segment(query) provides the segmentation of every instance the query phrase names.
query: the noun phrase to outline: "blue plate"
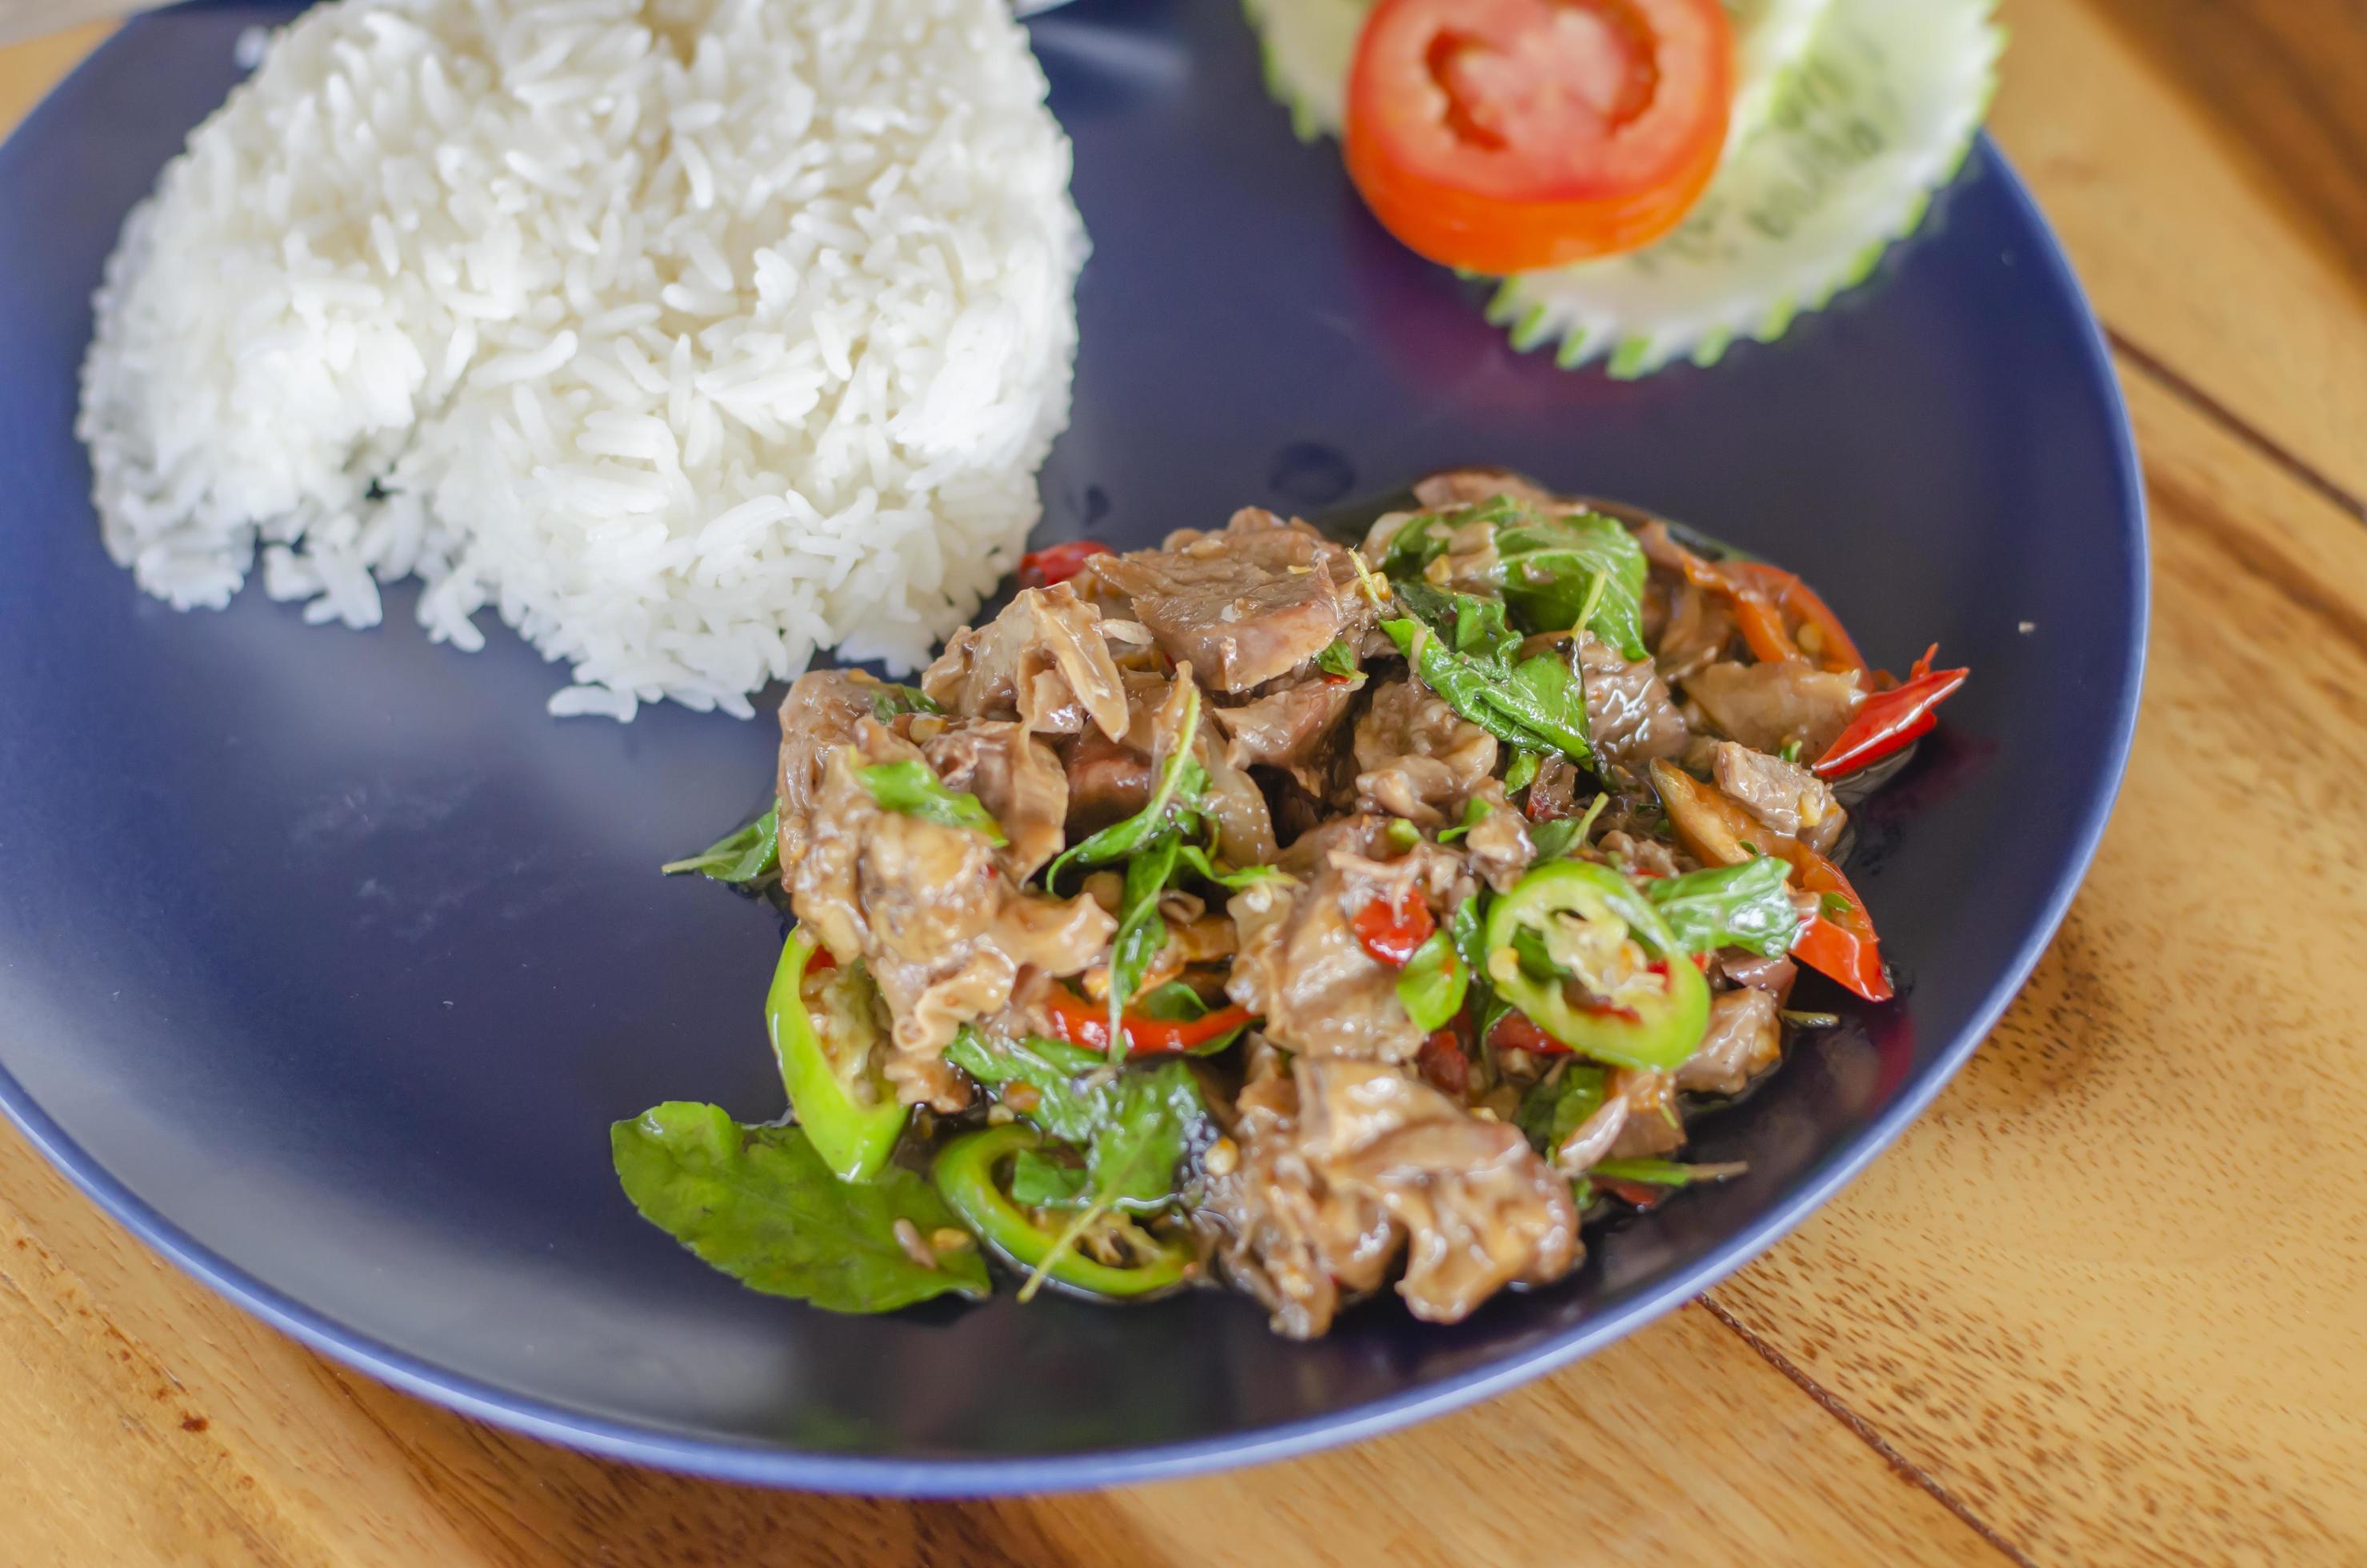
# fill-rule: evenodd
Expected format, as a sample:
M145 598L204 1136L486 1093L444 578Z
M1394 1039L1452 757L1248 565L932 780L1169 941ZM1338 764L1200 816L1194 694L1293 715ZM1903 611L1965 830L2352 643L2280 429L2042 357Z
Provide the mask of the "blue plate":
M760 806L772 773L773 726L661 708L625 726L543 716L560 673L498 627L480 655L429 645L398 589L379 631L313 631L251 588L225 613L174 614L103 556L72 425L91 293L125 211L234 78L233 38L287 6L220 4L134 22L74 74L0 152L0 1101L46 1153L133 1231L212 1286L327 1353L413 1392L520 1429L618 1456L738 1479L867 1491L957 1494L1107 1483L1307 1451L1463 1404L1580 1357L1685 1300L1769 1245L1893 1139L1970 1052L2033 967L2089 860L2124 763L2144 650L2146 564L2135 454L2097 329L2029 197L1988 145L1874 279L1781 341L1627 385L1512 352L1457 281L1396 247L1363 214L1329 144L1299 145L1266 94L1237 8L1197 0L1096 1L1034 23L1096 250L1083 278L1075 419L1044 473L1048 538L1086 532L1130 547L1251 503L1314 509L1441 465L1489 461L1651 506L1806 571L1879 662L1901 668L1931 641L1976 672L1938 737L1866 814L1855 874L1903 983L1901 1000L1803 1045L1760 1095L1702 1125L1697 1152L1750 1172L1598 1239L1578 1276L1437 1329L1376 1304L1314 1346L1274 1339L1247 1299L1210 1293L1122 1312L1053 1300L844 1319L740 1290L634 1215L609 1172L606 1124L664 1098L711 1098L753 1120L782 1108L759 1014L780 933L762 908L654 869Z

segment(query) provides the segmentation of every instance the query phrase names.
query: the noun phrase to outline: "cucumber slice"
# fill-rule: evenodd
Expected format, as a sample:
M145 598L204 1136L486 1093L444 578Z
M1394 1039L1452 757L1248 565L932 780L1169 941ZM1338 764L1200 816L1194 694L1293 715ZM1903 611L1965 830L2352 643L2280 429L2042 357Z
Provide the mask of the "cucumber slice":
M1488 309L1523 350L1558 339L1557 363L1572 367L1606 355L1612 377L1640 377L1683 355L1707 366L1738 335L1772 342L1800 312L1816 310L1870 274L1889 244L1919 225L1932 192L1954 176L1988 108L2004 36L1992 21L1993 0L1833 0L1806 54L1777 85L1765 130L1728 158L1692 214L1667 238L1634 254L1507 279Z
M1337 134L1343 121L1346 85L1360 30L1372 0L1243 0L1244 13L1260 36L1267 90L1290 111L1293 130L1302 142Z
M1290 112L1294 130L1303 142L1340 131L1346 85L1362 24L1373 0L1243 0L1244 12L1261 38L1268 89ZM1723 0L1735 29L1737 90L1727 144L1728 155L1765 122L1782 76L1803 54L1831 0Z
M1779 88L1790 70L1805 54L1833 0L1723 0L1734 25L1736 47L1736 89L1725 156L1730 158L1762 128L1773 108Z

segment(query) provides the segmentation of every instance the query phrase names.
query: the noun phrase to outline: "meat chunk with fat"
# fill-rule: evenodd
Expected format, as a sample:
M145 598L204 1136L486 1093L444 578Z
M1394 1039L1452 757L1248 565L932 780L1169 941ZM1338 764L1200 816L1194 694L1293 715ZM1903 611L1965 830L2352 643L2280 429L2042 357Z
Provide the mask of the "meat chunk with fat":
M1381 686L1353 730L1353 754L1358 772L1356 790L1361 808L1401 817L1423 826L1435 826L1460 817L1466 801L1489 779L1499 757L1499 742L1486 731L1462 718L1428 687L1410 679L1397 679Z
M1814 759L1828 750L1864 699L1857 673L1823 671L1804 659L1759 664L1716 663L1701 669L1683 683L1683 691L1719 733L1758 751L1779 754L1788 743L1799 742L1804 756Z
M1229 996L1265 1019L1265 1032L1277 1046L1311 1055L1401 1063L1412 1060L1425 1038L1396 994L1397 969L1367 954L1353 928L1356 914L1376 900L1392 907L1419 899L1439 921L1474 890L1457 853L1427 841L1390 858L1385 818L1363 815L1338 820L1299 838L1278 862L1294 880L1263 879L1234 893L1228 907L1241 943L1227 988Z
M794 913L841 961L866 960L892 1018L885 1073L902 1102L956 1111L969 1101L968 1086L941 1056L961 1024L999 1014L1028 977L1074 974L1105 948L1116 922L1088 896L1059 901L1023 889L983 834L881 808L862 781L861 769L873 765L926 759L922 751L866 711L847 724L844 671L803 676L784 705L781 801L784 880Z
M1680 1091L1729 1096L1738 1094L1781 1059L1781 1025L1777 998L1761 989L1744 987L1720 993L1714 1000L1706 1033L1696 1051L1674 1074L1674 1085Z
M1731 741L1717 743L1712 752L1712 774L1716 786L1772 832L1797 839L1822 854L1832 848L1848 819L1827 783L1807 768Z
M1122 678L1129 714L1116 739L1091 732L1067 744L1063 754L1069 786L1070 843L1145 808L1156 789L1160 771L1155 760L1171 756L1184 712L1193 672L1182 665L1172 677L1148 671L1127 670ZM1270 808L1254 780L1229 759L1225 739L1216 729L1204 692L1193 757L1208 779L1200 805L1217 827L1217 851L1235 865L1264 864L1275 858L1276 843Z
M1546 1283L1569 1272L1582 1254L1569 1185L1536 1158L1517 1128L1473 1115L1415 1076L1376 1063L1298 1058L1285 1077L1271 1076L1244 1089L1234 1133L1240 1153L1234 1170L1212 1181L1204 1213L1218 1229L1217 1256L1229 1276L1267 1305L1275 1331L1302 1340L1324 1334L1342 1305L1378 1290L1401 1252L1405 1261L1397 1290L1415 1316L1430 1322L1458 1322L1508 1283Z
M975 794L1003 831L1008 842L1001 853L1001 862L1014 881L1023 882L1063 847L1069 793L1066 776L1052 748L1017 722L980 720L946 728L921 744L922 753L948 790Z
M1617 650L1588 632L1580 637L1578 657L1591 743L1601 759L1639 774L1652 760L1675 755L1684 749L1691 733L1652 660L1625 661Z
M1036 734L1076 734L1091 723L1113 739L1124 733L1127 714L1120 673L1108 646L1109 635L1132 635L1104 621L1098 608L1080 598L1067 583L1022 590L995 619L982 627L959 630L922 676L922 689L951 715L1016 720Z
M1210 708L1209 716L1227 740L1226 760L1238 769L1267 765L1287 771L1309 794L1323 794L1329 781L1329 748L1361 688L1356 682L1319 676L1285 685L1238 706Z
M1179 530L1160 551L1093 557L1076 581L1084 591L1113 614L1123 612L1147 628L1171 660L1191 663L1207 683L1227 693L1243 693L1305 665L1337 639L1361 644L1375 618L1346 551L1305 524L1246 507L1220 531Z

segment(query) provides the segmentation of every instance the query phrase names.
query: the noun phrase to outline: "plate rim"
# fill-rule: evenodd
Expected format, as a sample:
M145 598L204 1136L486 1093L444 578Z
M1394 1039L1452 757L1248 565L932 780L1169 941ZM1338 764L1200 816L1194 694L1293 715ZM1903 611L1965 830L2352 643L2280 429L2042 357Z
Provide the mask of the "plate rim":
M737 1439L563 1405L437 1366L347 1325L266 1284L199 1243L123 1185L65 1133L0 1064L0 1108L54 1168L134 1236L221 1296L312 1349L402 1391L493 1425L570 1449L698 1477L769 1486L913 1498L964 1498L1066 1492L1197 1475L1308 1454L1371 1437L1466 1407L1577 1361L1670 1312L1757 1258L1831 1199L1906 1131L1990 1034L2052 942L2090 867L2126 777L2148 658L2152 569L2146 498L2134 430L2103 329L2054 229L2010 161L1984 129L1976 139L1976 161L2000 181L2010 203L2038 241L2044 272L2077 310L2078 358L2109 418L2133 614L2127 632L2128 660L2098 777L2036 918L1962 1028L1892 1107L1840 1146L1787 1198L1691 1264L1538 1345L1442 1380L1339 1410L1280 1425L1180 1442L1000 1459L845 1454ZM43 97L0 146L0 176L52 118L66 112L91 63L146 32L144 17L114 32ZM198 0L185 9L228 9L217 0Z

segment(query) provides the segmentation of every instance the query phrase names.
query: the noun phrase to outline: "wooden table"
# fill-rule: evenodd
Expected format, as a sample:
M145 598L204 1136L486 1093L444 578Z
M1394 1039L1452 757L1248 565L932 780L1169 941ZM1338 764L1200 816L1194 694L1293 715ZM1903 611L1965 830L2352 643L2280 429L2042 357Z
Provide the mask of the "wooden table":
M1656 1558L1665 1562L2362 1562L2367 1551L2367 1040L2357 979L2367 937L2367 17L2359 0L2007 0L2014 40L1992 126L2057 223L2110 330L2146 461L2156 564L2155 641L2132 771L2094 870L2037 975L1971 1065L1892 1152L1784 1244L1702 1301L1583 1364L1482 1407L1346 1451L1217 1478L1074 1497L949 1506L769 1494L639 1471L511 1437L378 1386L258 1324L154 1258L0 1130L0 1559L24 1562L1458 1562ZM86 32L0 53L0 128L96 40Z

